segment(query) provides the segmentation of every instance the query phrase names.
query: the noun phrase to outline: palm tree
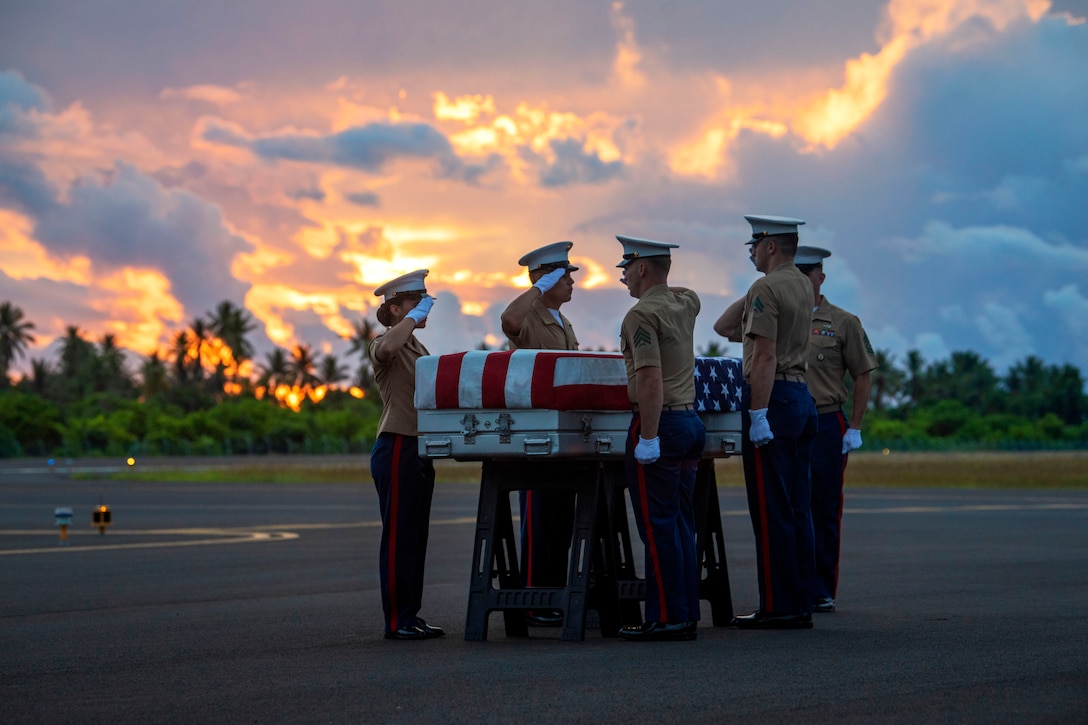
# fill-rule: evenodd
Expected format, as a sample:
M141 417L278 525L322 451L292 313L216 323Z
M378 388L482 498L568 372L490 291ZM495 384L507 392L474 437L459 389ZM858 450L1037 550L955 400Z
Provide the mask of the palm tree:
M204 360L204 352L211 335L211 330L207 322L202 318L193 318L189 328L189 342L195 349L195 360L191 370L197 381L203 380L205 371L203 366Z
M709 357L726 357L728 350L728 346L722 346L717 340L710 340L702 351L697 351L698 356Z
M883 410L887 403L894 399L901 390L904 374L894 366L894 355L888 350L876 350L875 355L878 366L872 373L872 406L878 411Z
M346 366L340 365L336 356L330 354L325 356L321 361L318 372L318 376L321 382L331 387L348 378L349 374Z
M141 365L141 391L145 398L150 398L160 395L168 390L169 384L165 362L159 356L157 351L147 357Z
M126 369L123 351L117 346L115 334L106 333L99 344L99 356L101 363L101 370L108 387L120 379L128 380L128 373Z
M917 406L921 401L923 394L923 377L925 369L925 361L920 351L913 349L908 351L906 361L906 369L907 377L905 383L905 393L910 405Z
M187 331L181 330L176 333L172 340L170 348L170 354L173 360L173 367L174 377L176 381L183 384L189 382L192 365L189 357L190 349L190 336Z
M50 380L54 372L51 364L46 359L31 359L31 388L36 394L44 396L50 383Z
M35 342L35 338L31 332L35 326L31 321L23 321L24 314L22 309L5 300L0 306L0 374L6 384L8 370L16 358L24 355L28 344Z
M319 382L316 372L317 362L310 345L306 344L299 344L294 348L289 365L289 370L295 384L304 387L308 385L313 385Z
M353 333L348 339L350 343L348 355L360 354L361 358L357 376L358 384L363 388L371 388L373 384L373 378L368 351L371 343L378 333L377 327L364 317L353 323Z
M285 349L276 346L271 353L266 353L266 362L262 367L262 371L258 383L266 388L273 389L281 384L290 382L291 368L289 357Z
M218 304L214 311L209 314L209 324L212 332L230 349L236 363L251 359L254 352L252 345L247 339L247 335L256 328L256 324L248 311L235 305L230 300L224 300Z

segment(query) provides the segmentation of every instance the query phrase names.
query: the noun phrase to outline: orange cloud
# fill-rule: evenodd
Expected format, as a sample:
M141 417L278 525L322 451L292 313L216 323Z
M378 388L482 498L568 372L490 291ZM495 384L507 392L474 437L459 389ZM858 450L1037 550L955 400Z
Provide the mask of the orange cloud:
M31 237L32 225L30 220L12 211L0 209L0 250L3 254L2 270L12 279L37 279L42 278L88 286L93 280L92 261L85 256L77 256L67 259L57 259L49 255L45 248Z
M773 81L763 78L763 86L790 90L771 97L760 87L737 90L728 78L715 78L720 110L691 137L675 145L669 152L669 165L674 173L711 179L732 176L733 170L729 156L730 147L743 129L776 138L792 133L802 142L804 151L833 148L868 119L885 100L889 81L895 70L914 49L952 33L973 19L984 19L999 31L1020 19L1039 20L1050 7L1050 0L891 0L887 8L885 21L878 34L881 49L873 54L865 53L844 62L842 86L812 90L821 80L817 74Z
M833 148L871 115L886 98L888 80L895 69L911 50L950 33L974 18L985 19L999 32L1016 20L1027 18L1034 22L1039 20L1051 6L1049 0L891 0L887 9L887 18L880 34L883 38L881 51L873 55L865 54L846 62L844 86L828 91L798 115L793 129L812 147Z
M627 89L641 89L645 84L645 78L638 68L642 60L642 55L635 38L635 29L633 21L623 14L623 3L617 0L612 3L611 10L611 20L620 37L617 43L615 59L613 63L613 73L621 86Z
M183 320L184 311L180 303L170 294L170 281L157 270L126 268L96 279L89 291L89 306L110 315L112 319L106 326L108 332L116 334L119 345L147 355L154 352L165 342L169 333L163 321L178 323Z

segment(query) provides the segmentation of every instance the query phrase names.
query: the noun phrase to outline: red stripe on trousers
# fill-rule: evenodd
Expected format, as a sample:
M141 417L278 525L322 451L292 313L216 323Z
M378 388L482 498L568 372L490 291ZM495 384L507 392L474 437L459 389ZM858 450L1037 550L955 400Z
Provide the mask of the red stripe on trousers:
M533 520L533 490L526 490L525 522L526 528L526 586L533 586L533 545L534 541Z
M443 355L439 358L436 374L435 387L436 408L440 409L459 408L459 382L463 358L466 352Z
M756 477L757 495L760 507L761 537L763 560L760 564L764 574L764 601L765 611L774 612L772 571L765 485L762 457L762 453L759 447L754 447L754 464Z
M665 584L662 579L660 561L648 508L648 496L644 466L636 460L640 503L647 539L646 547L650 557L651 563L657 584L659 603L662 622L668 622L668 611L665 593ZM637 443L637 435L640 431L640 417L633 428L632 437L632 443Z
M842 473L843 479L840 483L839 494L838 527L840 547L841 549L842 527L842 519L845 495L843 487L846 467L848 459L846 455L842 455ZM837 584L839 576L839 560L837 557L834 572L832 598L837 597ZM844 415L840 413L839 417L841 437L844 437L848 428L848 424Z
M389 527L389 543L387 569L389 580L389 594L392 631L399 630L397 592L396 583L397 579L396 572L397 527L399 496L399 473L400 459L403 437L399 434L395 436L392 455Z
M486 356L482 373L481 388L481 394L482 408L506 408L505 385L511 356L514 352L512 351L495 352Z

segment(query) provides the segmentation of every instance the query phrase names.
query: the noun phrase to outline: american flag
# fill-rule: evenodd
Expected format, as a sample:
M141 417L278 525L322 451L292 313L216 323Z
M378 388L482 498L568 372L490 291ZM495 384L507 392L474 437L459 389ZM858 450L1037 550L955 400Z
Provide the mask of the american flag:
M696 391L695 406L697 412L727 412L740 410L740 395L743 382L742 361L736 358L706 357L696 356L695 361L695 371L694 375Z
M630 410L625 367L621 354L519 349L514 351L472 351L419 358L416 363L416 385L415 404L418 409L489 409L493 408L579 410ZM696 392L695 405L698 412L715 413L739 410L742 379L742 362L733 358L696 357L694 377Z

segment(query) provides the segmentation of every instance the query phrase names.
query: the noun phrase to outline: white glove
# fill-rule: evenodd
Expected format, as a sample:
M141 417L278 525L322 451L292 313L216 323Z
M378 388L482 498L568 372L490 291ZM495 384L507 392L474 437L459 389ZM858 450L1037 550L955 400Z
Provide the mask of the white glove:
M567 270L564 266L553 270L542 277L533 285L536 288L543 294L547 293L561 279L567 274Z
M406 313L406 317L412 319L417 326L422 323L427 317L434 303L435 298L428 295L423 297L413 309Z
M753 409L749 411L750 421L751 421L750 438L755 447L759 447L768 443L773 440L774 436L767 420L767 408L761 409Z
M645 439L640 436L634 452L634 456L638 462L644 465L651 464L660 458L660 442L658 436L651 439Z
M843 456L862 446L862 437L859 429L849 428L843 436L842 451Z

